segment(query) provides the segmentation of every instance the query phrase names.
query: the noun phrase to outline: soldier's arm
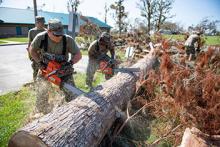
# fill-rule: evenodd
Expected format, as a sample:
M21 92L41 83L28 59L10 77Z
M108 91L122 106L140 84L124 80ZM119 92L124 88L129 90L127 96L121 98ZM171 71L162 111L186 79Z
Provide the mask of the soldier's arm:
M78 62L82 57L81 51L80 50L72 56L71 62L74 64Z
M67 40L68 38L67 47L68 50L70 54L71 52L71 60L72 64L74 64L78 62L82 57L81 51L80 51L78 46L75 41L71 38L68 37Z
M89 57L93 58L97 58L99 55L97 50L96 47L97 43L96 45L97 42L92 42L89 47L88 49L88 53Z
M31 43L30 48L29 46L29 51L31 56L36 62L40 62L41 61L40 56L39 50L40 50L41 39L40 36L36 36L32 42Z
M31 30L29 30L28 35L28 44L27 51L29 47L30 47L32 39L31 38Z
M34 61L38 62L37 63L41 61L40 59L40 55L36 50L34 47L33 49L31 45L29 48L29 51L31 56L34 60Z
M110 50L111 58L112 59L116 58L115 57L115 50L113 44L111 44L109 50Z
M197 48L200 49L201 45L201 37L199 37L198 40L198 44Z
M88 49L88 53L89 57L93 57L94 59L95 55L95 51L96 52L94 47L91 47L91 45Z

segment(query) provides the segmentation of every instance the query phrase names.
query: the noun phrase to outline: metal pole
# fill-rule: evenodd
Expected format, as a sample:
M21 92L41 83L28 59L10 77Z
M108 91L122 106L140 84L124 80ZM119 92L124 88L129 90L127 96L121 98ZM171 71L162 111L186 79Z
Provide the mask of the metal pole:
M73 12L73 19L72 32L72 36L75 41L75 35L76 35L75 31L76 23L76 14L77 13Z
M33 0L34 12L34 19L36 23L36 20L35 19L38 14L37 13L37 5L36 0Z

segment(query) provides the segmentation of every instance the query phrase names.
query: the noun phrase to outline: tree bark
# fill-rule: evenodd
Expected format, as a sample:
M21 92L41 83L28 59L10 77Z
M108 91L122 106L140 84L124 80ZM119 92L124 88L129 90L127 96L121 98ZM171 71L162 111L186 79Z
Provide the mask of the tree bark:
M220 135L209 135L202 132L196 128L193 127L192 129L188 128L186 128L184 134L182 138L182 141L180 147L205 147L216 146L220 146Z
M140 73L119 73L112 78L101 85L96 87L93 91L87 94L80 96L68 103L58 108L52 112L28 124L24 127L19 130L13 135L9 141L9 147L37 147L41 146L42 147L46 146L55 147L71 146L82 147L89 147L98 146L102 140L108 130L109 130L116 118L120 116L118 110L122 110L126 108L127 103L132 97L135 93L136 82L140 76ZM151 69L156 61L156 58L152 50L146 57L131 67L138 67L142 70L142 75L146 73L147 70Z

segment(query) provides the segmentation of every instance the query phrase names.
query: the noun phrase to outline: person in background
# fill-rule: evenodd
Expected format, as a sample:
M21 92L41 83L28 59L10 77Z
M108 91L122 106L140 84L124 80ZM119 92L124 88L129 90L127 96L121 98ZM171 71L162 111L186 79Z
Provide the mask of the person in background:
M186 57L189 61L194 60L195 60L196 56L195 57L196 52L200 52L201 36L200 38L201 32L198 32L196 31L188 37L185 42L186 53ZM197 43L197 48L195 48L195 44Z
M51 111L49 107L48 99L49 97L48 91L50 90L51 85L43 76L41 71L45 70L47 67L49 62L51 61L55 61L60 64L71 65L67 67L71 70L73 64L77 63L81 58L82 56L80 51L75 41L71 36L64 34L63 27L63 26L60 20L56 19L51 19L48 23L48 27L47 31L40 33L35 37L30 46L30 52L31 56L37 64L40 70L39 71L37 77L37 93L36 98L37 96L36 106L37 110L45 114ZM62 82L64 82L73 85L71 86L75 86L73 78L73 74L62 77ZM61 89L64 91L66 101L71 101L74 97L64 89L63 89L61 85ZM71 58L69 58L68 54L71 54ZM51 91L54 92L56 91Z
M30 46L32 41L33 41L37 34L41 33L42 32L46 31L45 24L45 18L41 16L36 16L36 20L35 27L29 30L28 35L28 45L27 49L29 57L29 59L30 59L32 63L31 64L33 71L33 80L36 81L36 79L38 71L39 70L37 65L35 61L31 58L30 54L29 49Z
M111 41L111 36L107 32L103 32L99 37L100 38L96 40L91 43L88 49L88 54L89 60L86 73L86 87L90 88L90 90L93 88L92 85L94 75L96 71L99 67L99 64L101 60L106 57L112 58L110 59L113 60L115 59L115 51ZM111 57L110 57L107 55L108 51L110 51ZM105 79L107 79L111 78L106 76L108 75L106 75Z

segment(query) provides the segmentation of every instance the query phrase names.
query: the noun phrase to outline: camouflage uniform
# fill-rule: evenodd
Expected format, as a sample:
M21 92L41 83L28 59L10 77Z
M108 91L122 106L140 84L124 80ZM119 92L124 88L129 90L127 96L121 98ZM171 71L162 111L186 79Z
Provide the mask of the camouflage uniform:
M39 112L48 113L49 111L42 108L46 108L49 106L48 103L48 99L49 93L51 86L51 84L42 77L41 72L38 72L37 81L37 87L38 85L37 94L36 108L37 108ZM59 43L56 43L51 40L49 36L47 39L47 53L53 54L56 55L62 55L63 49L63 37ZM32 48L35 52L40 52L42 55L39 57L43 58L43 53L44 55L45 51L43 47L41 47L42 42L45 38L45 36L47 33L48 32L43 32L39 34L38 34L35 38L31 44ZM72 37L68 35L65 35L66 41L66 51L65 55L67 60L68 58L68 53L72 54L70 55L75 55L78 51L79 53L79 49ZM56 19L55 20L51 20L51 22L49 22L48 28L50 31L51 27L52 29L57 28L62 28L62 26L61 22ZM64 80L65 82L70 84L73 86L75 86L72 74L71 76L66 77ZM67 91L64 91L66 101L70 101L71 96L70 95ZM58 30L63 32L63 28L62 30ZM62 85L61 88L63 90Z
M37 34L41 33L42 32L46 31L46 29L44 28L39 28L35 27L35 28L30 29L28 33L29 45L30 45L32 41L33 41ZM34 81L36 80L38 71L39 70L37 64L31 57L29 53L28 52L29 57L32 62L31 64L33 71L33 77ZM44 17L38 16L36 17L36 21L37 23L41 22L39 23L44 23Z
M191 54L192 56L192 58L195 59L195 52L196 54L195 50L195 46L194 46L197 41L198 45L200 44L200 37L198 32L197 34L193 34L189 36L185 43L186 53L186 54L188 58Z
M99 67L100 58L102 55L106 55L109 50L112 56L114 56L114 49L109 39L109 42L107 42L106 46L101 48L99 46L99 41L101 40L95 40L95 41L91 43L90 47L88 49L88 54L89 58L86 74L86 85L90 87L91 88L92 88L92 84L94 76L94 75L96 71ZM105 75L106 79L109 79L108 75ZM104 32L101 36L106 33Z

